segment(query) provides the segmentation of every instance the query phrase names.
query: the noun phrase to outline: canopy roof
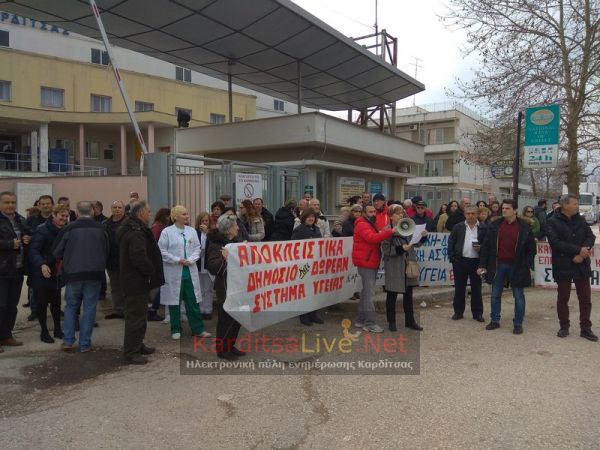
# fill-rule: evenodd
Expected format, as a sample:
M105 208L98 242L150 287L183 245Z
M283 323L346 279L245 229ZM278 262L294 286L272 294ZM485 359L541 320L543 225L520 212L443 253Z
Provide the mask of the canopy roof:
M298 61L300 63L302 92L301 103L306 106L330 110L360 109L396 101L424 90L424 85L386 62L288 0L96 0L111 44L132 50L225 80L231 70L233 83L289 101L297 102ZM101 38L88 0L0 0L0 10L17 14L56 25L82 35L97 39Z

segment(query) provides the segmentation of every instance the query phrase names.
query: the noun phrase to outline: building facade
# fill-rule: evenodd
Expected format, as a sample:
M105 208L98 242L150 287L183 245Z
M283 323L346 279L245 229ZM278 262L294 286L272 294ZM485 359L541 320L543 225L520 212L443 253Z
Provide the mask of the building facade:
M89 175L138 175L141 150L134 133L102 43L19 15L0 12L0 170L23 175L78 172ZM191 114L190 127L228 122L228 95L226 82L132 51L115 47L114 54L121 71L130 101L149 151L172 151L173 129L178 125L177 114L180 109ZM296 113L297 106L245 88L233 86L233 119L238 121ZM32 147L39 148L39 152L31 152Z

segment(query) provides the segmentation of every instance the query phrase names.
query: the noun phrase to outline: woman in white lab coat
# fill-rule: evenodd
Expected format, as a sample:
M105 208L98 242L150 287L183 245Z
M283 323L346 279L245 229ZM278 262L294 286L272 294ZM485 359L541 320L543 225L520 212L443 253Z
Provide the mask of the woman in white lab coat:
M178 205L171 209L171 219L174 223L162 231L158 244L162 255L165 280L165 284L161 287L161 303L169 308L172 339L180 339L181 335L180 303L184 303L189 323L194 336L207 337L211 335L205 331L198 304L202 299L198 271L196 263L200 256L200 242L194 228L188 226L189 218L187 210L182 206Z

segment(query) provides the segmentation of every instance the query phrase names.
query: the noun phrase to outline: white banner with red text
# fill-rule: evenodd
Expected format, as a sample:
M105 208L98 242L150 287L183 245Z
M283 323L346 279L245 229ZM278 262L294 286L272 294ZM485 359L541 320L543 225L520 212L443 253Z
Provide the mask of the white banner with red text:
M227 294L224 309L249 331L254 331L305 313L338 303L351 297L356 290L355 286L358 276L356 267L352 265L352 237L272 242L230 244L226 246L228 250L227 267Z

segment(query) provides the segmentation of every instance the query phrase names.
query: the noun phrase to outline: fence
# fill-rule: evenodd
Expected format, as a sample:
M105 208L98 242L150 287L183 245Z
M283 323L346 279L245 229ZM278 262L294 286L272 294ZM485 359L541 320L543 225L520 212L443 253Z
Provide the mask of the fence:
M47 174L53 176L106 176L108 173L107 168L103 167L89 166L84 166L83 171L80 165L64 163L54 163L49 161ZM31 154L0 152L0 170L19 172L28 172L39 173L36 166L33 171Z

